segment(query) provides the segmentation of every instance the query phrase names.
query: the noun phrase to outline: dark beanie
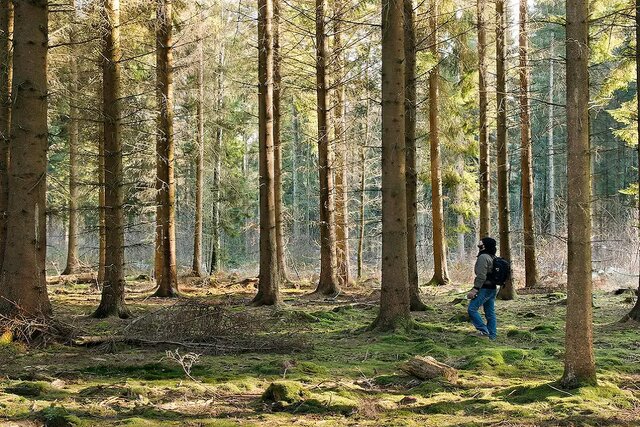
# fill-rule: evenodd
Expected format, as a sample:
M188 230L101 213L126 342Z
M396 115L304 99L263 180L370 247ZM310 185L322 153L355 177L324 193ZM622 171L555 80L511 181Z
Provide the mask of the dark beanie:
M496 240L490 237L485 237L480 240L483 242L485 248L484 250L488 253L492 255L495 255L497 251L497 244Z

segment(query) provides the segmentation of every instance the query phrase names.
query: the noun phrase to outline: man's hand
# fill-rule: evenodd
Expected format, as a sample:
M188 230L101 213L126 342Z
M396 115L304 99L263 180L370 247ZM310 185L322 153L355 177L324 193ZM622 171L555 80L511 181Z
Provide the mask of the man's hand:
M467 299L471 300L475 298L478 293L478 290L475 288L473 288L467 295Z

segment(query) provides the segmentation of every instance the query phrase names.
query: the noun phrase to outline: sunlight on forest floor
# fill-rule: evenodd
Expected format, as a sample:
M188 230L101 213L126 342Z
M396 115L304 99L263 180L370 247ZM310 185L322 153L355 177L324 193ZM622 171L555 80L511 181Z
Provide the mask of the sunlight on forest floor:
M228 326L238 336L266 339L285 347L248 353L219 355L181 347L178 354L202 353L187 375L181 365L167 355L167 350L176 350L176 345L132 345L119 342L86 348L55 344L42 348L28 348L16 343L0 343L0 426L72 425L103 426L359 425L476 426L637 425L640 414L640 325L616 323L631 307L630 295L598 291L594 300L595 346L600 385L567 392L557 388L554 382L562 373L564 292L521 295L514 301L498 302L499 336L495 343L468 335L471 329L465 318L465 301L458 302L466 288L422 289L430 311L415 314L416 326L409 332L382 335L363 331L375 318L378 293L372 280L332 301L297 298L312 290L309 281L284 290L286 305L279 309L246 307L254 291L254 282L234 277L210 286L207 280L190 280L181 290L204 306L221 305L226 313L236 313L246 322L257 323L255 332L240 324ZM190 302L149 298L151 282L130 282L128 302L137 318L97 320L86 317L97 305L99 294L87 285L50 286L56 317L94 336L113 335L158 313L175 313L177 323L182 321L179 310L160 311L167 307ZM403 374L398 365L414 355L429 355L460 370L457 382L421 381ZM271 383L282 381L293 392L285 401L270 403L260 398Z

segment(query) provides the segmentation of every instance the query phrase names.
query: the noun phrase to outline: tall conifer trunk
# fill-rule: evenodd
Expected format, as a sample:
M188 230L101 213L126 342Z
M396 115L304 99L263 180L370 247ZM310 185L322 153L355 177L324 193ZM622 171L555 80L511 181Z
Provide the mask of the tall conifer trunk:
M549 128L548 133L548 158L547 171L548 177L547 196L547 200L549 215L549 233L553 238L556 234L555 185L555 163L554 159L555 155L554 138L554 60L553 56L554 46L554 41L552 37L550 49L551 55L549 62L549 101L548 124Z
M429 43L432 56L436 62L429 74L429 117L430 165L431 169L430 174L432 197L433 248L434 260L434 274L429 284L442 285L449 283L447 263L447 249L445 233L442 192L441 160L440 155L438 102L439 94L438 83L439 79L438 26L438 0L431 0L430 29Z
M519 95L520 109L521 153L521 180L523 223L523 235L525 258L525 287L536 287L538 279L534 227L534 200L531 128L529 98L528 44L528 23L527 0L520 0L519 11L519 67L520 89Z
M504 0L496 0L496 77L497 83L496 87L497 113L497 157L498 163L497 167L498 175L498 210L500 257L511 260L509 229L509 209L508 172L509 168L507 148L506 82L505 59L505 21ZM515 291L511 278L501 289L499 293L499 298L506 300L514 299Z
M173 131L173 106L174 102L173 87L172 0L157 0L156 67L156 89L159 112L156 144L157 170L156 188L157 194L156 241L158 246L156 260L160 264L156 269L156 279L158 288L154 295L158 297L174 297L178 295L175 240L175 145Z
M11 119L11 89L13 70L12 42L14 17L13 12L13 2L10 0L0 0L0 271L2 266L6 244L7 209L9 193L8 182L9 154Z
M327 82L327 68L328 40L326 34L326 22L327 0L316 0L316 63L318 134L318 159L320 194L320 244L321 258L320 279L315 292L327 295L337 294L340 290L336 273L336 253L335 208L332 149L330 144L328 120L329 108L329 86Z
M561 383L566 388L573 388L581 385L597 383L593 347L592 292L591 211L591 166L589 124L589 78L588 65L589 55L588 32L589 9L588 0L568 0L566 6L566 56L567 60L566 75L567 141L567 209L568 231L567 302L565 344L565 368Z
M124 253L125 249L124 228L124 198L123 175L123 146L121 136L121 65L122 53L120 45L120 15L119 0L102 0L103 50L102 60L103 78L103 116L105 201L104 205L105 225L105 272L100 305L92 316L100 318L116 315L122 318L128 318L131 314L125 303Z
M223 131L221 119L223 114L223 88L224 66L225 49L222 45L218 57L218 68L215 97L216 101L216 112L218 119L214 140L212 161L213 167L212 210L212 246L210 268L210 275L220 270L221 266L220 222L221 182L222 149ZM247 167L246 162L243 165L245 176Z
M78 212L79 193L77 179L77 167L78 169L77 157L79 138L79 109L77 108L78 84L78 67L76 51L76 41L77 37L75 25L75 21L71 23L72 27L70 34L70 78L69 87L71 95L68 126L69 162L69 198L68 213L69 217L67 257L66 266L62 274L73 274L79 269L78 246L78 227L79 223ZM74 8L74 13L73 20L77 20L76 5L74 0L73 4Z
M197 125L196 142L197 148L196 173L195 206L194 241L192 267L191 272L194 276L199 277L203 276L202 261L203 211L204 175L204 74L205 70L204 65L204 38L203 23L204 17L201 9L199 12L200 20L198 24L198 42L197 51L198 55L197 74L196 123Z
M417 262L417 185L416 146L416 41L414 17L414 0L404 0L404 16L405 20L404 29L405 81L405 134L406 188L407 232L408 279L410 295L410 307L412 311L421 311L426 309L425 304L421 302L419 291L419 282Z
M275 203L276 225L277 255L277 263L280 276L283 281L287 280L286 264L285 259L284 236L283 201L282 190L282 154L281 131L281 68L280 41L280 0L273 0L274 10L273 24L274 44L274 65L273 116L274 151L275 183Z
M272 0L258 0L258 30L259 64L259 161L260 187L260 265L258 291L253 300L253 305L275 305L281 302L279 288L281 280L277 263L277 252L275 201L275 178L273 126L273 84L274 64L273 41L273 16L274 12Z
M0 314L11 316L20 313L30 316L50 315L51 309L46 286L46 178L48 141L47 114L47 74L48 2L43 0L15 2L13 45L13 80L11 93L13 97L10 135L11 139L9 150L11 155L8 173L7 235L3 266L0 275Z
M485 19L486 0L477 0L477 21L478 43L479 93L479 181L480 186L479 207L479 230L480 238L489 236L491 230L490 225L491 214L490 211L490 177L489 152L487 110L487 67L486 63L487 39L486 30L487 22Z
M379 313L371 328L386 330L408 325L411 321L408 276L407 241L406 187L405 154L405 101L404 14L403 0L383 0L382 7L382 277L380 307Z
M345 101L346 97L345 72L345 61L344 44L342 38L345 6L342 0L334 0L334 18L333 59L336 78L335 85L334 125L335 133L335 213L337 278L340 286L348 285L350 281L349 238L348 193L347 170L347 147L348 141L346 133Z
M636 50L635 54L636 64L636 81L640 83L640 0L636 0L635 5L635 22L636 30L635 34L636 40ZM634 306L627 317L640 322L640 279L639 284L636 294L637 298ZM640 118L637 122L638 137L637 152L639 164L640 165ZM637 110L640 115L640 94L637 97ZM640 186L640 167L638 169L638 183ZM640 218L640 193L639 196L638 204L639 212L639 220Z

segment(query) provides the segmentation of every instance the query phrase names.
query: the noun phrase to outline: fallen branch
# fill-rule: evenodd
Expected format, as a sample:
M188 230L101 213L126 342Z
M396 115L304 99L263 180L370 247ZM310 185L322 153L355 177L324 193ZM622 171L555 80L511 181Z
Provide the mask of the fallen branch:
M401 370L420 379L424 380L438 378L443 378L450 382L455 382L457 379L457 370L450 366L438 361L432 357L428 356L426 357L416 356L400 366Z

